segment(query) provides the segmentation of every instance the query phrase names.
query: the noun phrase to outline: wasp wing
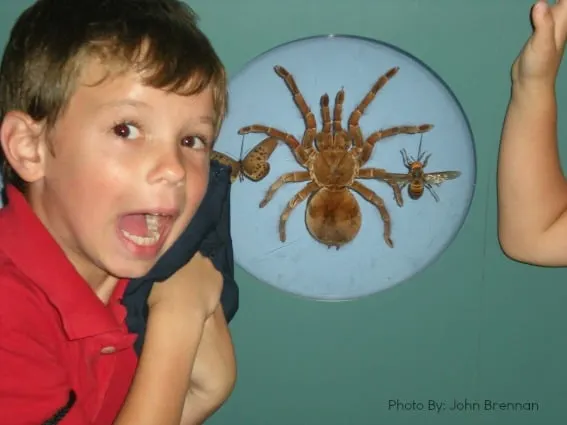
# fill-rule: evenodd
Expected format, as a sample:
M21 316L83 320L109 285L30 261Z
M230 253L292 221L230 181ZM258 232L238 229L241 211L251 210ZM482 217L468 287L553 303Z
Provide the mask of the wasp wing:
M461 175L461 171L442 171L440 172L436 172L428 173L424 174L424 183L432 185L439 185L446 181L456 179Z

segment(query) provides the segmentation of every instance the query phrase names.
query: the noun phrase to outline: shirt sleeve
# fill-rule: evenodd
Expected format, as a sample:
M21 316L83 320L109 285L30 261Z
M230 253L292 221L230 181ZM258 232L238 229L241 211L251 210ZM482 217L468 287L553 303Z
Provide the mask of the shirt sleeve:
M56 356L53 344L49 344L49 336L54 331L49 327L50 321L40 320L37 310L32 311L33 302L26 309L26 299L17 298L17 302L11 301L18 306L9 311L4 310L0 316L0 423L14 425L92 425L86 418L76 394L69 384L68 371Z

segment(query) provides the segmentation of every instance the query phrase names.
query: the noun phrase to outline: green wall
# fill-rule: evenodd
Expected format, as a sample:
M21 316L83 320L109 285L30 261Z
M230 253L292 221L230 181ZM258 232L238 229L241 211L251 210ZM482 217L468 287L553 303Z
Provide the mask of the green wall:
M563 269L544 269L514 263L501 253L496 235L496 199L495 172L500 131L509 95L509 67L530 32L528 20L529 0L470 1L458 0L352 0L348 1L326 0L196 0L190 3L202 18L202 24L232 75L253 57L278 44L304 36L331 33L346 33L375 38L391 43L422 59L444 78L460 100L470 120L475 135L478 160L477 192L467 222L451 247L434 265L408 282L368 298L348 303L317 303L289 296L262 284L240 270L236 271L241 290L241 309L231 326L238 357L239 379L230 401L208 422L214 425L443 425L535 425L566 424L567 368L562 361L567 358L567 286ZM483 403L486 398L500 402L526 401L539 403L538 411L501 412L473 411L455 413L427 411L427 400L448 402L466 399ZM0 18L2 43L16 15L32 1L4 2ZM388 400L426 402L424 411L388 409ZM565 70L557 90L567 94ZM561 109L560 121L567 122L567 109Z
M267 49L293 39L316 34L347 33L375 38L392 43L423 60L442 76L460 100L470 120L475 135L478 161L477 191L468 220L453 245L434 265L407 283L360 301L344 303L316 303L289 296L262 284L240 270L237 274L241 289L241 309L232 326L239 364L239 382L228 404L209 422L215 425L235 424L244 425L450 425L553 425L566 423L567 371L563 360L567 358L567 282L565 270L530 267L513 262L503 255L497 242L495 173L500 131L508 99L510 66L530 32L528 0L471 1L457 0L340 0L249 0L227 1L198 0L190 2L202 19L202 24L231 73L237 72L246 62ZM461 412L399 411L387 409L389 399L425 401L430 399L450 402L454 399L539 402L539 412ZM558 89L567 94L565 77ZM567 122L567 110L561 111Z

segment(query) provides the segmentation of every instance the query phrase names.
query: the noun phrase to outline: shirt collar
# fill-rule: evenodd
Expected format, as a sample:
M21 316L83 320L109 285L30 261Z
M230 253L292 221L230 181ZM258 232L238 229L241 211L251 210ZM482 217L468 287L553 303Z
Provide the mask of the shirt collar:
M0 241L6 255L22 273L38 285L58 311L65 331L69 339L78 339L115 331L121 329L121 325L113 315L110 308L107 308L76 270L67 258L62 249L41 222L21 192L11 185L7 185L8 205L0 210ZM127 280L120 280L108 304L112 305L119 302L126 286Z

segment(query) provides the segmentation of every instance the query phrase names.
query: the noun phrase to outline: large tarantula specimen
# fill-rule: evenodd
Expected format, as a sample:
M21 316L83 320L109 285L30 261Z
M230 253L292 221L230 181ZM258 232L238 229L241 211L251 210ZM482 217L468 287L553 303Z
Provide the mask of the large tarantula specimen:
M294 182L308 182L287 204L280 216L279 233L282 243L286 240L286 223L293 209L308 198L306 210L306 227L314 239L330 248L334 246L337 250L354 239L360 230L362 220L360 207L351 190L356 192L378 209L384 224L383 237L388 247L393 247L390 215L384 204L383 199L356 179L376 179L385 181L394 191L396 201L400 207L403 202L398 184L386 178L386 170L378 168L364 168L371 156L375 145L378 141L399 134L425 133L434 127L430 124L397 126L373 132L365 140L358 122L378 92L398 71L398 67L392 68L378 79L363 99L350 115L348 122L348 130L342 127L342 112L345 92L342 88L336 95L333 115L331 119L328 94L323 94L320 99L322 129L318 132L315 116L300 92L293 76L283 66L275 66L274 71L285 81L304 120L306 126L301 143L291 134L268 126L257 124L241 128L238 134L262 133L280 140L291 149L296 160L305 170L283 174L271 185L259 207L264 208L283 184Z

